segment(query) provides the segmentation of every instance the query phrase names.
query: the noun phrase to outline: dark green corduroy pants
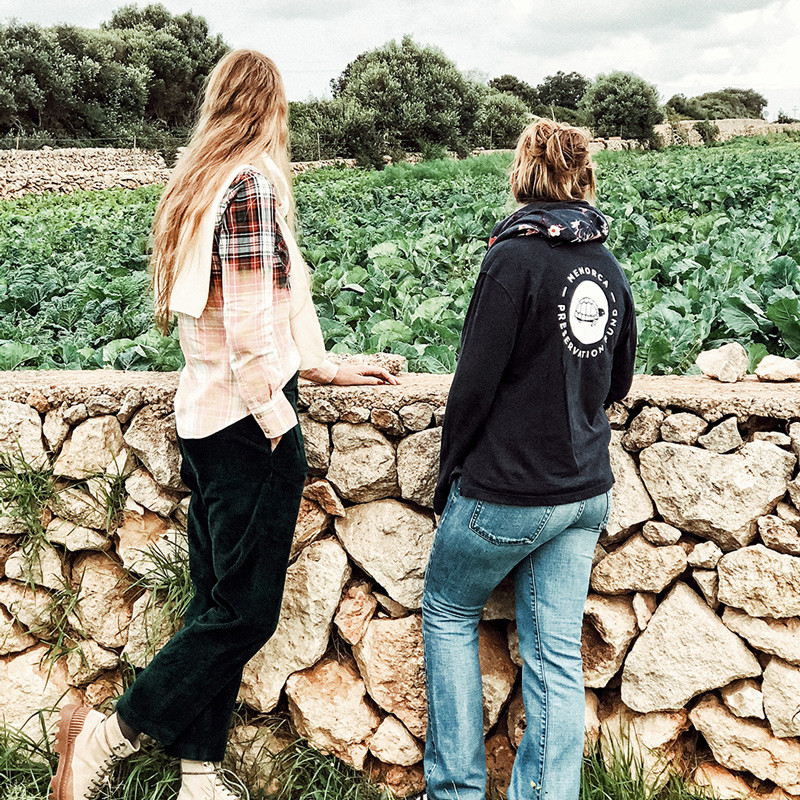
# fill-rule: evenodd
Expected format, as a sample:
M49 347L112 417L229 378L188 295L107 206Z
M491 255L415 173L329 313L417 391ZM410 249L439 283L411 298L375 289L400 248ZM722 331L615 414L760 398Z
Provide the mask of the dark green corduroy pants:
M158 740L169 754L186 759L220 762L224 755L228 730L244 666L273 634L278 622L287 565L307 468L302 437L299 425L284 435L274 452L254 418L249 416L212 435L199 439L179 439L183 459L181 474L191 493L187 525L191 576L195 592L186 613L184 627L162 648L117 703L117 712L131 726ZM296 407L297 377L283 391Z

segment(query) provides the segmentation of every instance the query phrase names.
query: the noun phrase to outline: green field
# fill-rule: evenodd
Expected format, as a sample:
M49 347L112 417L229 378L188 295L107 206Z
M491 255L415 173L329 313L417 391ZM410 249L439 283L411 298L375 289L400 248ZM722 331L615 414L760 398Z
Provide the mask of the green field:
M654 373L687 372L699 350L737 339L746 345L753 365L767 352L800 357L800 144L787 140L750 139L712 148L672 149L654 153L602 153L598 158L601 209L612 219L609 246L627 269L640 315L639 370ZM453 371L462 323L491 226L512 209L507 186L508 155L497 154L464 160L393 166L381 172L327 169L305 174L295 182L302 245L314 273L314 294L327 345L336 352L394 352L407 356L412 371ZM175 337L164 339L153 330L146 269L149 227L159 187L22 198L0 203L0 368L121 368L167 370L181 367L181 355Z

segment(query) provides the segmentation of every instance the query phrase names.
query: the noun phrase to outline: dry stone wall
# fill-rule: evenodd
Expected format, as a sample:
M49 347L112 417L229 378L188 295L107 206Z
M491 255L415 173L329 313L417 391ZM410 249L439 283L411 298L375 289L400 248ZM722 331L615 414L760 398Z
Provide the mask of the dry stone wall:
M30 193L41 194L46 192L69 193L80 190L120 187L129 188L166 183L171 172L158 152L135 149L107 148L78 148L56 149L46 147L40 150L0 150L0 199L13 199ZM800 131L800 123L780 124L758 119L727 119L714 121L720 131L718 140L726 141L737 136L750 136L787 131ZM668 143L699 145L703 143L702 137L694 130L694 121L686 120L674 126L666 124L655 126L655 130ZM637 140L610 137L590 139L590 151L639 149L643 145ZM356 159L336 158L324 160L292 163L292 171L297 174L321 167L334 165L356 167ZM410 153L405 157L412 163L422 160L422 154ZM583 129L590 138L593 132ZM476 150L474 155L486 151Z
M596 551L583 631L587 748L599 745L608 758L620 747L635 749L650 782L663 783L670 769L687 773L699 784L714 786L720 797L766 794L773 800L800 796L800 479L800 384L722 383L706 378L639 376L627 401L610 409L612 462L617 481L613 515ZM420 608L424 568L435 530L431 503L449 376L403 374L400 387L300 387L301 421L311 468L299 516L278 631L246 667L240 697L254 717L231 732L232 751L257 770L257 752L283 746L257 722L257 714L281 709L314 747L337 756L402 795L421 788L426 709ZM184 558L188 494L181 482L172 408L177 375L94 371L0 373L0 452L54 474L54 492L33 522L7 500L0 509L0 722L35 732L31 713L41 708L78 701L106 707L121 690L126 665L144 667L175 628L164 583L168 564ZM503 785L525 726L512 586L503 583L488 602L479 628L488 765L495 779ZM50 648L64 631L69 653Z
M46 147L40 150L0 150L0 199L13 199L29 194L43 194L47 192L66 193L82 190L104 189L116 187L129 188L166 183L171 172L161 155L157 152L138 149L108 148L76 148L54 149ZM299 173L323 166L342 164L349 167L355 166L354 159L334 159L317 162L297 162L292 165L293 172Z

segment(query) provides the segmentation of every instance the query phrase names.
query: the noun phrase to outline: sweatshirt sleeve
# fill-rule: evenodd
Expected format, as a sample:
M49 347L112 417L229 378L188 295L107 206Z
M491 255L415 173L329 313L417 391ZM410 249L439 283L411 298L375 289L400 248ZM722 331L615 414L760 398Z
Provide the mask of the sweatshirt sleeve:
M621 335L614 349L610 386L604 405L607 408L612 404L625 398L631 388L635 365L637 338L637 329L634 305L631 300L628 310L628 317L622 330Z
M507 289L487 272L480 273L465 320L458 363L448 397L443 426L439 476L434 498L434 512L441 515L446 503L451 483L464 461L490 412L497 389L516 343L519 313Z

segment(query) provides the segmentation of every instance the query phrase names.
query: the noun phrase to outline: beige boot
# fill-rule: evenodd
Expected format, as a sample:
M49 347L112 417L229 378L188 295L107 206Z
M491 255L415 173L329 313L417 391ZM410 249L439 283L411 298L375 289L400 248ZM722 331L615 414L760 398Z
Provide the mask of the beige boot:
M109 777L115 763L136 751L140 748L131 744L122 734L115 714L108 718L101 713L85 707L70 705L61 710L55 749L59 756L58 769L51 781L51 800L92 800Z
M249 797L247 790L238 780L234 778L238 784L236 793L231 788L223 779L223 771L213 762L190 761L185 759L181 761L182 777L182 784L177 800L241 800Z

